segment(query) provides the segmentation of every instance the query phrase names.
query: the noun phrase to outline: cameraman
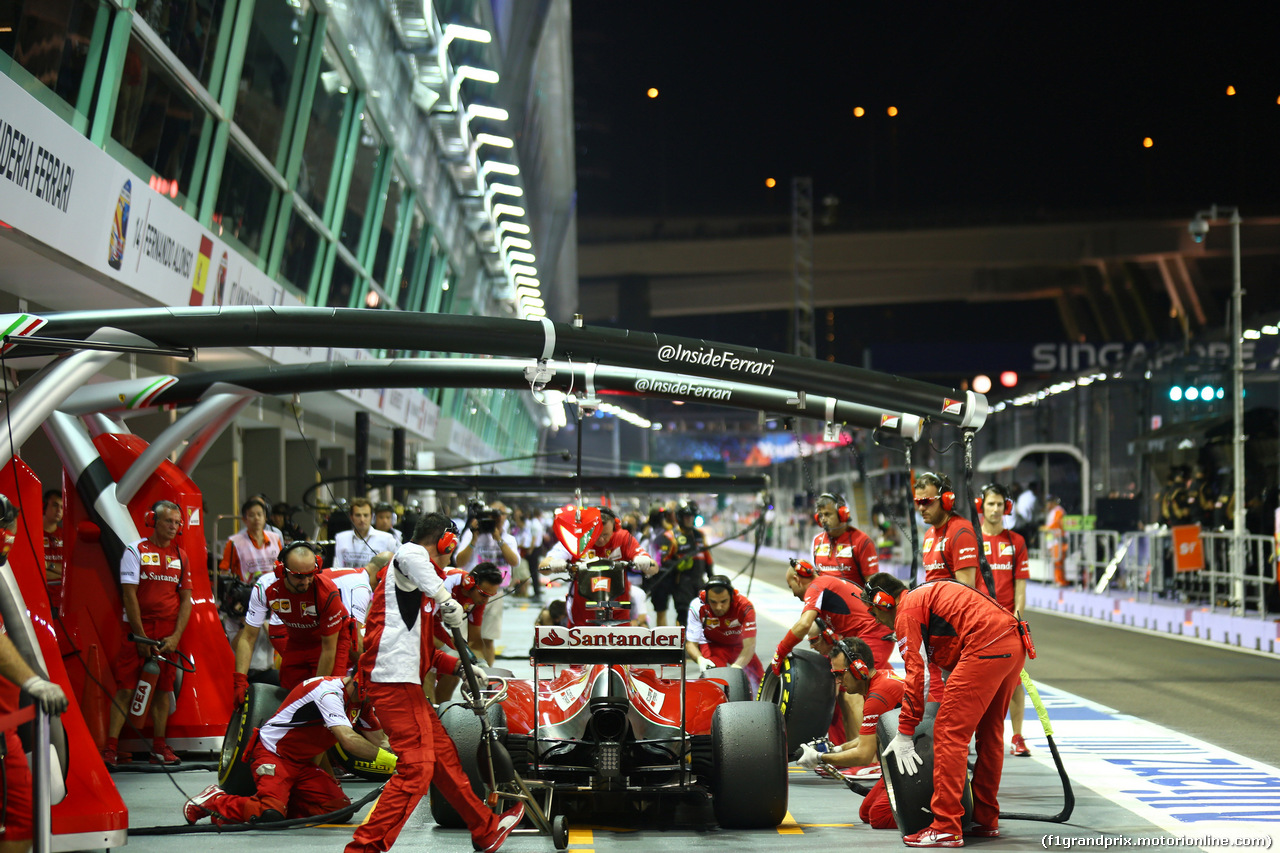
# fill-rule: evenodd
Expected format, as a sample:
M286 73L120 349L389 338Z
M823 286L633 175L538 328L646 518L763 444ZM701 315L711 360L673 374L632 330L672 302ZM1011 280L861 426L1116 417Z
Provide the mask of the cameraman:
M506 506L496 501L490 507L477 503L468 505L468 518L455 559L457 567L468 572L481 562L492 562L503 573L502 592L492 598L486 607L481 628L485 660L489 666L493 665L495 657L495 642L501 634L505 592L510 588L514 569L521 561L515 537L506 531Z

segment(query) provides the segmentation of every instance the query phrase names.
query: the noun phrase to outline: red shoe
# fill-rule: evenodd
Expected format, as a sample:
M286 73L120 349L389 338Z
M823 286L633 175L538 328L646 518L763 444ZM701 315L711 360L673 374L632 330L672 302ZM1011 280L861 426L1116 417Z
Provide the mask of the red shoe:
M1010 747L1010 755L1025 757L1032 755L1023 738L1020 734L1013 734Z
M903 841L906 846L921 848L955 848L964 846L963 838L951 833L938 832L931 827L927 827L917 832L903 837Z
M496 853L505 841L511 832L520 822L524 813L524 802L518 802L515 806L499 815L498 824L492 835L484 841L473 841L473 849L486 853Z
M131 753L119 751L113 747L104 747L102 754L102 758L106 766L110 769L114 769L121 764L128 764L132 762L132 757Z
M183 809L183 815L188 825L194 824L210 812L202 805L217 795L224 794L223 790L216 784L212 784L185 802Z
M153 743L150 755L150 763L157 765L179 765L181 761L167 744L167 742L160 741Z
M974 823L964 829L964 836L969 837L975 837L992 838L1000 836L1000 830L995 827L990 827Z

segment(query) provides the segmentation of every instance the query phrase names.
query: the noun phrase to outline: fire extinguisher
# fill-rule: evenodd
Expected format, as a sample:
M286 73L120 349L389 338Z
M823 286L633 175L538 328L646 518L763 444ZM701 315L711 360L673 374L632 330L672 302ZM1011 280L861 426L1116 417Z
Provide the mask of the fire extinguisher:
M133 729L140 732L146 720L148 712L160 674L160 668L157 658L152 657L143 665L138 683L132 698L129 709L128 722Z

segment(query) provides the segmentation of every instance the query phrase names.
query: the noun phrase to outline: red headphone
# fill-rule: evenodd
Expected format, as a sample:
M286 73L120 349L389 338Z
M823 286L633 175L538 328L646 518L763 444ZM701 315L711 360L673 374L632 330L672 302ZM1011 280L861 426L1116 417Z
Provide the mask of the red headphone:
M946 512L951 512L955 507L956 499L950 479L946 475L942 475L931 472L924 472L917 477L915 483L917 489L924 485L935 485L938 491L938 499L940 500L942 509Z
M817 571L813 564L805 560L792 558L789 563L795 571L798 577L808 579L815 578Z
M988 493L993 491L998 494L1004 497L1004 510L1003 515L1008 516L1013 514L1014 510L1014 506L1004 487L998 484L993 482L982 487L979 493L979 497L974 499L975 508L980 516L983 512L983 504Z
M477 583L474 574L468 572L464 574L459 582L459 586L464 593L469 593L474 589Z
M181 535L184 527L181 508L171 501L164 499L156 501L143 515L143 523L146 528L155 529L156 523L157 509L163 505L168 505L176 509L179 514L179 522L177 534Z
M878 607L884 609L896 607L894 597L882 589L869 586L864 587L861 599L864 604L869 607Z
M815 500L815 506L825 501L830 501L836 505L838 520L843 523L849 523L851 517L846 500L842 495L831 493L823 493ZM815 510L814 517L815 523L821 525L820 515Z
M845 655L849 668L858 680L870 680L870 669L861 656L856 653L853 644L846 638L833 643L832 654L839 653Z
M277 577L282 579L286 570L286 563L287 557L290 552L304 548L311 552L314 558L315 572L320 572L323 568L323 558L318 548L311 543L304 540L295 540L281 550L276 560L274 569Z
M451 520L445 530L438 539L436 545L437 553L443 556L449 555L456 549L458 542L458 532L456 526ZM474 585L474 578L472 582Z

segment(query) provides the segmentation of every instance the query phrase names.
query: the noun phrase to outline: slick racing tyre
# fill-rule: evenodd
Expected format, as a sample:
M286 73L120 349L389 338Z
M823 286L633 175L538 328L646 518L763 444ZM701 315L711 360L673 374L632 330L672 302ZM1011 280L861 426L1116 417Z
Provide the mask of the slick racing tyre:
M729 702L717 707L711 720L712 768L710 782L714 812L720 826L727 829L771 828L781 823L787 813L788 793L788 756L782 718L778 706L764 702Z
M227 793L242 796L251 796L257 793L249 762L245 760L244 751L255 730L279 709L288 692L278 686L268 684L250 683L245 703L234 710L226 731L219 760L218 784Z
M783 662L781 677L775 676L770 668L766 666L757 696L758 700L775 704L780 708L785 723L788 755L793 755L804 743L826 736L832 721L835 705L836 692L828 658L808 649L796 649Z
M930 825L933 819L931 800L933 792L933 731L935 704L927 707L925 715L915 731L914 746L923 763L916 773L906 776L899 774L895 759L884 759L884 750L897 734L900 708L883 713L877 723L878 752L880 756L883 776L898 827L903 836L914 833ZM967 771L962 799L965 814L962 825L966 825L972 820L972 799Z
M477 752L481 740L482 730L480 722L470 707L460 702L449 702L439 708L440 721L456 747L460 763L471 782L473 792L483 800L486 795L479 767ZM436 823L443 828L459 829L466 828L466 823L435 785L431 784L429 796L431 812ZM487 711L489 724L500 732L506 729L505 714L500 705L493 705Z
M711 679L718 679L724 681L727 698L728 702L750 701L754 698L751 694L749 681L745 672L741 668L727 667L713 667L706 671L702 678Z

